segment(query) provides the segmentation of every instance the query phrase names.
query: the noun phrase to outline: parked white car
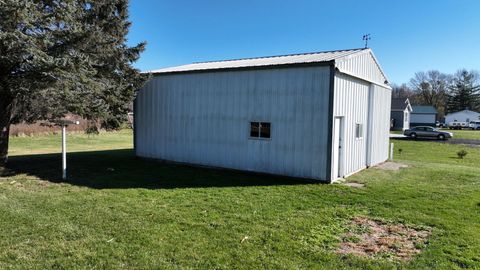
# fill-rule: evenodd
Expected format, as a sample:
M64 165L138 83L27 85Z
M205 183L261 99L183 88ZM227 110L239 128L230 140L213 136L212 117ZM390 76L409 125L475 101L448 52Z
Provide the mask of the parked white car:
M470 121L469 126L470 129L475 130L480 130L480 121Z
M448 124L448 128L451 129L455 129L459 130L465 128L469 128L469 124L466 122L462 122L454 121L456 122L451 122Z

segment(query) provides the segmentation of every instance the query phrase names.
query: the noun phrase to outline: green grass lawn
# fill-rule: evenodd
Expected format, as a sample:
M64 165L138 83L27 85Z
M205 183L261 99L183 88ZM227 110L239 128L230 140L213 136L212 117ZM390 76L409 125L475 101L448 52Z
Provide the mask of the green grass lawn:
M83 133L77 133L67 134L67 148L68 152L93 151L119 149L129 149L133 148L132 132L129 130L122 130L117 132L102 132L101 135L87 135ZM61 153L61 135L57 134L52 136L12 137L11 140L11 146L9 150L9 155L11 156L37 154L52 153Z
M386 171L373 168L351 176L347 180L366 184L365 188L353 188L338 184L326 185L294 179L158 163L134 158L130 131L89 136L77 134L68 137L69 149L76 152L68 153L70 179L63 183L60 178L59 136L24 138L11 138L11 166L18 174L0 179L0 269L312 269L480 269L480 148L424 141L394 141L396 151L395 160L410 166L399 171ZM406 263L389 259L370 259L337 255L332 251L339 242L337 231L348 221L357 216L364 216L416 226L432 227L432 233L423 252ZM468 153L464 159L457 159L456 152L464 148Z
M454 138L459 139L469 139L480 140L480 130L466 130L468 129L462 130L456 130L442 129L449 132L451 132L454 134Z

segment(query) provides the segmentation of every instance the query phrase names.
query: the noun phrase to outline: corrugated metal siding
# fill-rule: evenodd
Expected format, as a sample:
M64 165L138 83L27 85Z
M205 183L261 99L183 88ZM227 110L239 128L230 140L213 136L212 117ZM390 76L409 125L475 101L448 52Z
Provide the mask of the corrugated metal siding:
M343 159L342 166L343 175L348 175L366 167L366 149L368 114L368 108L369 88L370 84L362 80L337 72L335 76L334 87L334 117L339 116L343 117ZM363 124L363 138L357 140L355 132L357 123Z
M368 139L368 166L372 166L385 161L388 159L389 147L390 112L391 104L391 90L372 84L370 88L370 100L369 105L370 109L369 116ZM403 112L401 112L402 116L400 122L400 126L403 126Z
M345 71L349 73L360 77L377 83L383 86L387 79L382 72L370 50L363 51L364 52L350 56L348 56L336 62L336 67L340 69L341 71Z
M410 122L413 124L435 124L436 120L436 115L434 114L418 114L412 113L411 115Z
M391 111L390 115L390 119L395 119L393 129L400 130L403 128L404 120L404 112L402 111Z
M305 67L264 70L227 71L210 73L189 73L155 76L138 94L136 111L136 154L143 157L162 159L197 164L325 180L328 179L326 169L329 161L328 144L329 78L329 67ZM262 121L271 122L271 140L249 139L249 121Z

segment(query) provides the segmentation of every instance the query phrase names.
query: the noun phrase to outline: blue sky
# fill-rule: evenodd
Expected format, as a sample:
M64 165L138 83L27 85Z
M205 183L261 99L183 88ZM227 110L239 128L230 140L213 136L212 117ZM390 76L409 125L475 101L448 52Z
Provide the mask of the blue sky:
M147 70L202 61L320 51L363 47L362 35L370 32L372 39L369 44L392 83L408 82L415 72L436 69L443 72L452 73L461 68L480 70L480 0L397 1L391 0L379 1L369 0L327 1L319 0L315 1L299 0L292 1L270 0L243 0L239 1L227 0L167 0L148 1L144 0L130 0L130 19L133 24L130 30L128 43L132 45L142 41L147 41L147 48L135 66L142 70Z

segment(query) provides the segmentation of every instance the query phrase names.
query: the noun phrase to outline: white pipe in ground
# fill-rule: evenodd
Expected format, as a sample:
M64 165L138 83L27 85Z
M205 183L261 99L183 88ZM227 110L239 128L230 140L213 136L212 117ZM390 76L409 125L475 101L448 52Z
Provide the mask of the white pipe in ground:
M66 180L67 175L66 174L67 165L66 164L66 125L62 125L62 179L65 180Z
M391 143L390 146L390 160L392 160L393 162L394 157L393 159L394 153L394 143Z

